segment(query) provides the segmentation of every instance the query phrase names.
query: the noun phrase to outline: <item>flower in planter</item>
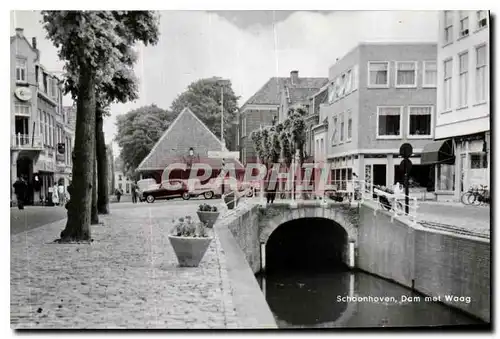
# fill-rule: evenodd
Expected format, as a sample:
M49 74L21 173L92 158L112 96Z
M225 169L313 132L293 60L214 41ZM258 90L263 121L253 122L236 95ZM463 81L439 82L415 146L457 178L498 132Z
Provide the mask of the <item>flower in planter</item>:
M199 211L204 212L216 212L218 211L217 207L212 205L206 204L200 204L199 207Z
M185 217L180 217L177 221L173 220L174 226L172 230L172 235L182 237L208 237L205 225L201 222L194 222L190 215Z

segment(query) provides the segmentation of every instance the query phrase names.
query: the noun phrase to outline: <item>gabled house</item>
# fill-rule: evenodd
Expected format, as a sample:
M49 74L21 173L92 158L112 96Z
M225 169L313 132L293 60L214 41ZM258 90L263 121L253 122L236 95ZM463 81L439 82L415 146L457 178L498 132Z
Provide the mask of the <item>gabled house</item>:
M180 163L185 164L189 166L195 163L201 163L209 165L212 169L212 177L218 175L222 166L223 159L219 158L208 158L209 151L227 151L224 145L215 135L189 108L185 108L170 125L138 167L136 171L140 173L141 178L154 178L157 182L161 182L161 177L164 170L169 164ZM243 171L243 165L236 159L224 159L224 162L233 166L237 171ZM170 178L182 178L187 179L189 175L188 171L177 170L171 172Z
M289 77L274 77L268 80L264 86L251 97L247 101L240 109L239 114L239 125L240 129L239 138L239 142L240 158L243 163L256 162L256 154L250 136L251 132L261 127L268 126L275 122L285 120L288 109L298 106L305 106L306 110L308 109L309 100L308 98L319 90L328 82L328 78L318 78L314 77L300 78L297 71L292 71Z

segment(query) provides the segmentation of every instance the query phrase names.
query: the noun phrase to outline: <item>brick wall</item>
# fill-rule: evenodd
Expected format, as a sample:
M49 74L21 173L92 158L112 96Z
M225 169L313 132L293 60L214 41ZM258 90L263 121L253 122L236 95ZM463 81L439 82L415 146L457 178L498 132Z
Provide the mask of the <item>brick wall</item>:
M372 208L363 204L360 208L360 217L358 245L357 267L368 272L397 282L408 287L413 287L419 292L432 296L441 296L441 301L446 304L460 309L485 321L490 321L490 259L491 251L489 242L456 235L435 232L430 230L413 228L395 218L392 223L389 213L378 210L375 216ZM471 297L472 301L468 304L464 302L448 302L444 300L444 295Z
M240 248L244 254L249 266L254 274L260 271L260 250L258 212L258 205L253 206L247 206L241 211L237 211L238 215L232 218L232 220L228 222L228 227Z
M239 125L242 130L240 130L240 135L241 159L244 164L256 158L256 153L251 140L250 135L253 130L258 129L262 124L262 127L269 125L271 125L273 117L276 116L277 117L278 112L277 108L275 109L269 109L265 110L261 109L245 109L240 118L240 123ZM245 124L242 119L246 119L246 131L243 130Z
M436 103L436 88L422 88L423 60L437 60L437 49L436 44L396 44L390 45L374 44L374 45L360 45L359 86L359 118L355 126L363 132L359 134L358 146L362 149L386 149L391 148L398 149L408 132L408 105L429 105L434 107L434 115ZM377 118L377 106L404 106L401 123L402 138L391 140L376 138ZM417 88L395 88L396 76L396 61L417 61ZM368 61L389 61L389 88L368 88ZM410 141L414 148L422 148L431 141L433 137L425 139L411 139Z

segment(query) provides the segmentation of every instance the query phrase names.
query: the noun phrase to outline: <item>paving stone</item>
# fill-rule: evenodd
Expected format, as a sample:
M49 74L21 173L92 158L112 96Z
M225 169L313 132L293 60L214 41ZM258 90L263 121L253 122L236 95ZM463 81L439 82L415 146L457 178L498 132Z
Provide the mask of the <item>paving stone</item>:
M224 254L217 238L211 244L198 268L180 268L168 238L171 219L191 214L196 219L196 206L174 205L176 207L123 209L101 218L105 225L92 226L91 233L94 240L91 244L52 244L66 224L64 220L11 236L11 328L97 328L101 329L144 328L239 328L232 303L232 288L227 276ZM39 306L43 312L36 313Z

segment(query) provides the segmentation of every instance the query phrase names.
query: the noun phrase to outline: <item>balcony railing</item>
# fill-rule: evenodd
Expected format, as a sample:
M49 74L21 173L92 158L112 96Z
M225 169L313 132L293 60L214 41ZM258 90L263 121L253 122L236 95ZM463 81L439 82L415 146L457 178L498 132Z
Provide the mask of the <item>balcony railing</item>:
M11 147L14 149L42 149L43 147L41 138L38 136L34 136L23 134L18 133L18 134L12 136L11 143Z

